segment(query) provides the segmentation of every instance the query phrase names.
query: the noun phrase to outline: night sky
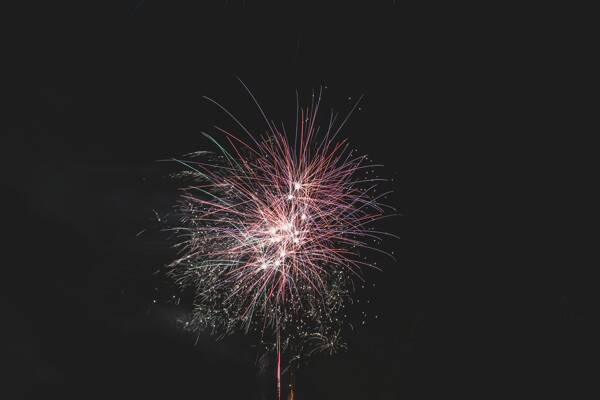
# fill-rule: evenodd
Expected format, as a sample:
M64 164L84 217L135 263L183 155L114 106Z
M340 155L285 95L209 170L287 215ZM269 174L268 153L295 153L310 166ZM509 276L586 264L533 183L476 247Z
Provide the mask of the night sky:
M585 25L574 30L538 12L497 10L422 7L418 9L389 0L350 6L343 2L303 2L203 1L198 5L132 0L125 2L53 2L20 5L5 13L10 18L3 53L4 101L1 140L4 255L0 309L3 316L1 339L5 398L120 399L259 399L257 352L251 339L237 334L222 340L183 332L174 322L190 310L169 300L173 293L160 270L176 256L172 238L160 229L170 222L178 184L169 177L179 167L158 161L211 147L200 133L214 126L232 127L229 117L202 97L217 99L254 130L265 128L237 76L248 85L274 121L293 121L296 90L307 99L313 89L323 88L326 107L345 113L360 95L366 96L343 132L356 149L385 165L380 174L393 178L393 202L403 214L380 227L401 236L382 245L398 258L376 260L383 271L367 276L376 286L365 294L375 318L348 337L349 350L335 356L317 358L298 375L299 400L344 399L486 398L499 392L512 396L580 390L593 376L583 365L592 353L595 286L585 273L593 265L581 250L593 241L576 226L590 216L583 209L592 191L590 147L574 136L587 131L579 116L591 108L584 100L588 62Z

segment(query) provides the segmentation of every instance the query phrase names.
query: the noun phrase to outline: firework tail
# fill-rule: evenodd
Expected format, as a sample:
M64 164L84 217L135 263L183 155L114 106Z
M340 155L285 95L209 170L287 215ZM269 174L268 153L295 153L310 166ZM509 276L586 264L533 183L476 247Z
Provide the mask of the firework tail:
M280 334L279 327L277 327L276 339L277 343L277 400L281 400L281 355L280 338Z

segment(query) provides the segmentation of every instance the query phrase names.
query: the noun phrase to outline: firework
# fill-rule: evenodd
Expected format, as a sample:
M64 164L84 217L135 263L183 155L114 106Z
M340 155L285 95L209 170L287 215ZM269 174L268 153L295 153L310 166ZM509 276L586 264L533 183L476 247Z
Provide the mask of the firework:
M317 124L322 94L313 94L309 107L296 107L296 119L292 132L271 123L257 102L256 104L268 127L262 135L253 134L230 113L216 102L239 126L244 135L239 135L217 128L220 139L205 134L214 144L218 152L196 152L177 162L186 166L185 176L189 183L182 191L179 207L182 222L175 229L180 235L180 256L171 266L170 274L181 287L191 287L195 293L193 318L188 323L188 328L224 335L240 330L257 333L277 350L279 376L281 369L281 352L286 351L296 360L320 352L331 354L345 347L340 334L345 325L346 308L351 298L353 280L361 277L361 269L371 266L359 254L386 233L374 231L371 223L390 215L390 208L379 201L388 193L375 194L380 180L365 174L375 166L350 149L347 140L337 138L353 109L344 120L336 125L336 114L331 114L324 129Z

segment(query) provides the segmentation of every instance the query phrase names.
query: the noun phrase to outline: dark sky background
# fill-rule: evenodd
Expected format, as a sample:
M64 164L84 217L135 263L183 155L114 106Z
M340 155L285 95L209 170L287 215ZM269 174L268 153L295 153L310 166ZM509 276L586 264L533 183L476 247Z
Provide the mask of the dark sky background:
M288 6L250 1L201 1L199 5L133 0L126 2L48 2L43 5L24 4L10 10L2 64L8 67L1 141L4 256L0 309L3 317L1 335L5 398L117 399L136 398L258 399L256 353L247 337L235 336L222 340L183 333L174 322L189 309L169 303L170 290L157 272L176 255L167 236L160 231L176 198L176 184L167 176L177 168L157 161L210 146L200 132L215 125L232 126L226 115L201 97L215 98L255 130L264 128L253 105L235 76L242 77L274 120L292 121L296 89L307 98L313 88L324 87L326 105L345 113L360 94L366 97L344 131L356 148L386 166L381 173L394 179L392 200L404 215L384 226L402 238L383 244L398 260L380 260L383 271L368 278L377 285L369 294L377 318L348 338L350 350L334 357L315 359L298 377L299 399L410 399L436 396L485 398L498 392L535 394L580 389L592 376L583 366L592 353L594 284L584 273L592 264L581 250L592 241L575 226L589 216L582 211L594 185L583 173L592 169L588 146L574 135L587 132L579 116L592 108L584 100L590 56L585 44L586 26L566 27L571 15L544 11L469 9L406 6L391 0L350 6L342 2L291 1Z

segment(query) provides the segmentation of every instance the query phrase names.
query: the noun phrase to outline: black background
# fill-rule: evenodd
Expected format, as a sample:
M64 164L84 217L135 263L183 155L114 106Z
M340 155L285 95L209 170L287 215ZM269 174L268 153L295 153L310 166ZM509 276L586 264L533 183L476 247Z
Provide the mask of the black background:
M2 269L3 361L6 365L2 387L13 398L192 398L210 399L257 398L256 352L243 337L222 340L183 333L173 322L187 310L167 302L169 293L157 271L175 256L167 237L159 232L177 195L169 175L176 167L156 161L208 147L200 131L229 124L228 117L201 97L215 98L255 130L265 128L236 77L242 77L274 120L292 121L296 89L307 99L312 89L323 87L327 106L346 113L359 95L366 96L344 132L357 148L385 166L381 174L395 178L393 200L404 214L385 227L402 238L385 244L398 261L382 260L383 272L370 277L377 285L371 297L377 318L349 338L350 350L335 357L318 359L299 374L299 399L404 399L440 396L486 397L497 392L532 395L580 389L592 376L583 366L591 355L593 282L584 278L584 271L593 265L582 253L587 242L577 225L589 217L582 210L593 187L584 173L592 167L580 134L589 132L580 117L591 109L585 100L591 56L585 41L587 28L564 10L487 9L427 6L418 9L391 1L350 5L345 2L291 2L285 7L277 3L205 1L197 5L150 1L24 5L8 11L3 54L6 105L2 141L2 173L3 229L7 236Z

